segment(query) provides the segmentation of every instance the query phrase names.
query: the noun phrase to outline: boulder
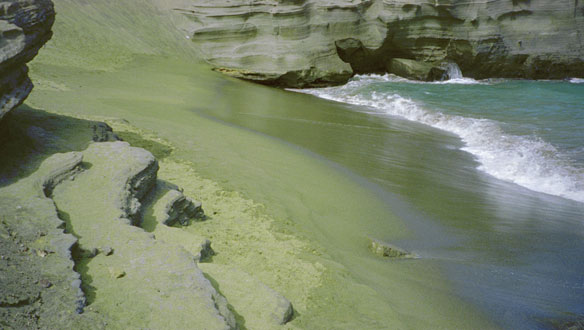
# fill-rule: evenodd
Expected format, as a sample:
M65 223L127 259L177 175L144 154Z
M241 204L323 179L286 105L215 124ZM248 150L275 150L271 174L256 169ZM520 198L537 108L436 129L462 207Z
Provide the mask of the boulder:
M166 225L170 226L178 222L182 225L188 225L191 220L202 220L204 216L201 202L191 200L190 198L185 196L182 192L172 189L163 194L154 206L155 210L154 211L158 221Z
M375 254L381 257L392 258L404 258L406 259L417 258L417 255L400 248L388 243L375 239L369 239L369 250Z
M421 61L417 61L408 59L394 58L389 61L386 68L387 72L406 78L411 79L425 81L445 80L447 71L444 67L430 63Z
M108 142L119 141L120 139L113 131L111 127L105 123L101 122L95 122L92 126L93 135L92 140L95 142Z
M188 225L193 221L200 221L204 220L204 215L201 202L194 202L188 197L181 192L179 187L173 184L162 180L158 180L154 189L142 203L143 211L142 213L143 217L141 225L145 230L154 234L157 239L162 240L170 244L175 244L180 246L192 254L194 258L197 262L206 260L210 258L215 254L211 246L211 242L206 238L193 233L185 231L180 227L170 227L175 224Z

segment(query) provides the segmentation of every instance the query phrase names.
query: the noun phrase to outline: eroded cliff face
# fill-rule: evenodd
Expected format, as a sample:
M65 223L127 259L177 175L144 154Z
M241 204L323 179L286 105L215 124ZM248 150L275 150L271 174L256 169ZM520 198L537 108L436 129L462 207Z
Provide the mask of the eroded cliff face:
M0 120L9 111L21 104L31 91L33 86L27 74L28 70L26 63L33 59L41 48L52 36L51 28L54 21L55 15L52 2L48 0L14 0L10 1L0 1Z
M499 77L546 78L561 78L584 75L584 2L577 0L486 0L282 0L175 0L177 11L191 20L180 28L200 47L206 60L219 70L244 78L270 84L300 87L343 83L354 73L389 72L426 80L441 78L440 71L441 65L454 62L460 66L464 75L476 78Z

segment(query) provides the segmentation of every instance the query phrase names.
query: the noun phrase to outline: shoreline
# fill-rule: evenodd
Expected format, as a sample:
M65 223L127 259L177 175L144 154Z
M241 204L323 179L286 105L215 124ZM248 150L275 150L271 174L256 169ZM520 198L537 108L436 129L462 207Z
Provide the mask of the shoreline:
M167 178L210 205L203 205L216 219L200 224L218 254L212 260L251 275L288 298L298 313L286 327L309 328L428 328L495 327L483 314L453 295L452 289L433 260L415 259L392 262L372 254L368 247L370 237L392 242L411 233L371 187L333 166L302 148L206 115L204 111L245 113L258 109L269 115L272 109L284 106L291 111L296 106L326 107L332 116L338 110L328 102L312 102L288 92L244 82L213 72L190 52L172 45L182 37L167 23L163 34L152 39L148 31L167 18L154 9L130 3L80 5L65 0L56 3L58 17L54 27L55 36L30 65L30 75L37 85L26 104L47 111L48 116L76 116L86 118L117 118L139 129L122 128L130 142L149 148L160 158L160 179ZM192 234L188 228L170 236L179 241ZM158 42L164 35L177 37L166 39L164 50L157 49ZM137 34L112 34L121 27ZM122 13L128 10L133 13L131 21ZM223 211L227 214L223 222L217 221ZM217 269L201 267L204 272L211 273ZM123 272L114 270L113 275L124 277ZM91 267L96 275L105 270ZM82 37L77 31L86 31ZM147 29L139 31L143 24Z
M300 314L305 313L311 290L322 285L321 279L325 268L321 264L308 262L301 256L309 253L318 254L317 248L312 247L305 241L282 228L277 227L274 219L265 213L265 207L241 196L238 192L226 190L217 182L204 178L198 174L194 165L190 162L174 158L171 151L164 158L158 157L160 168L158 172L158 179L178 184L185 195L202 202L207 219L181 228L183 233L206 237L210 240L213 253L209 260L201 263L217 264L239 269L253 275L267 285L295 302L294 306ZM157 147L163 145L171 150L175 149L170 143L159 138L154 133L149 133L115 119L107 120L105 122L112 127L118 136L135 146L144 148L156 154ZM164 237L187 246L189 242L188 235L177 235ZM289 282L285 279L296 277L296 282ZM278 274L273 274L276 269Z
M490 19L487 7L462 12L436 4L414 12L408 3L400 13L375 1L358 10L333 4L288 11L298 4L205 4L156 0L78 2L74 0L14 0L1 5L5 42L0 107L0 327L16 328L211 329L424 329L565 328L582 326L583 289L580 285L584 265L574 261L582 255L582 152L580 78L565 78L561 82L506 79L475 80L463 77L461 67L468 76L561 77L584 69L565 31L579 28L564 4L523 3L518 6L535 9L508 22ZM542 5L556 8L568 19L538 26L531 41L524 40L523 27L549 15ZM348 79L351 73L388 72L420 81L384 75L358 76L342 86L300 91L264 85L323 86ZM453 15L461 16L434 29L425 24ZM455 38L457 26L474 33ZM520 29L490 30L497 25ZM366 30L342 22L353 20ZM560 58L552 53L565 48Z
M30 96L29 104L67 114L101 119L114 116L127 119L142 131L151 131L164 140L172 141L175 157L195 165L196 172L208 178L219 178L219 185L227 184L227 191L245 191L244 200L252 199L268 207L262 218L276 219L276 233L282 230L284 235L292 234L311 239L308 251L299 250L301 264L307 265L313 275L324 271L325 285L314 285L314 292L306 292L304 281L290 286L300 288L300 293L281 285L298 276L289 269L288 276L283 276L275 265L283 260L279 257L262 271L261 280L289 298L300 315L290 324L301 328L326 327L334 320L340 328L353 324L368 324L369 328L418 326L426 327L432 324L448 324L452 327L473 324L492 325L466 306L463 313L459 310L462 303L445 292L449 290L438 274L427 277L421 269L434 269L431 261L418 260L388 263L368 251L365 232L374 233L380 230L391 235L380 238L390 239L407 233L401 224L389 218L385 228L371 227L365 222L353 224L351 219L386 217L394 217L368 188L362 187L346 175L311 157L296 147L282 145L279 141L206 119L186 110L192 106L184 99L184 105L172 101L174 110L165 113L155 112L168 103L152 102L159 94L168 97L163 90L148 94L151 104L135 102L132 94L151 89L148 82L146 90L139 72L163 72L167 75L175 70L185 71L179 66L164 64L165 69L150 71L148 61L161 65L160 60L151 59L129 66L129 72L75 75L75 80L89 82L92 77L95 87L85 85L77 90L72 88L66 91L38 89ZM95 88L101 86L103 81L120 81L120 77L132 77L136 84L124 94L131 97L121 103L103 102L104 98ZM271 249L260 244L255 255L238 255L242 258L234 263L250 273L256 272L259 252L265 253ZM228 83L263 93L282 93L268 88L233 80ZM321 219L320 225L311 210L332 209L342 207ZM303 184L310 188L307 196L285 193L289 189L299 189ZM266 173L282 172L283 167L291 178L274 176L275 182ZM231 246L209 237L213 247ZM402 318L412 310L424 310L418 316ZM218 261L230 259L230 252L216 257ZM155 81L174 81L176 72L167 77ZM164 163L173 157L161 159L161 174L165 171ZM456 310L459 316L454 321L448 316ZM235 201L240 200L239 193L227 193L228 197L235 194ZM174 182L187 190L188 183ZM226 234L222 236L226 243L233 238ZM332 307L329 301L336 301L342 305ZM282 204L281 198L287 195L290 200ZM219 222L210 222L204 226L212 227ZM84 107L77 107L82 96ZM418 281L431 283L420 287ZM419 306L420 299L424 299L424 307ZM33 64L33 77L38 74ZM116 130L116 121L109 122ZM184 168L179 161L175 168ZM137 106L138 112L127 107ZM219 76L217 83L222 83L223 77ZM243 225L231 219L232 224ZM357 238L348 241L348 235ZM308 283L316 283L308 277ZM250 186L249 179L256 181ZM303 314L303 304L307 309ZM385 273L386 278L378 277Z
M179 185L186 195L202 202L209 219L202 222L194 222L189 226L161 232L147 230L163 241L181 246L195 255L200 248L196 245L200 237L211 239L211 247L215 253L209 260L199 262L200 267L217 289L237 285L238 279L228 279L218 284L215 280L214 267L228 267L230 274L242 274L282 294L292 302L296 313L285 327L289 329L323 327L335 319L344 320L335 326L371 322L369 328L387 327L389 323L398 328L408 327L398 312L393 311L369 288L357 276L344 262L334 261L336 257L328 254L326 244L322 246L312 238L302 236L299 224L275 219L265 207L241 196L238 192L223 189L219 183L201 177L196 171L193 164L173 157L174 146L150 132L138 128L123 120L92 116L71 116L57 115L45 112L37 114L37 110L29 109L14 112L11 116L20 117L27 123L27 116L32 114L37 125L42 125L42 118L51 117L47 132L60 132L55 123L76 120L83 122L103 121L111 125L117 135L134 146L148 149L159 158L160 169L158 179ZM101 294L99 285L96 290L101 299L96 300L90 293L83 318L97 326L101 322L111 322L120 316L108 304L115 304L116 296L110 296L107 291ZM82 265L81 285L96 285L96 274L104 271L94 266L92 276L88 277L87 264L94 263L84 247L82 254L74 258L77 265ZM274 328L251 318L240 310L235 316L240 326L256 324L252 328ZM393 276L408 277L413 274L399 268L415 266L409 261L386 261L397 265ZM367 250L366 241L360 242L363 246L362 263L379 262L379 258ZM355 308L360 312L369 311L357 319L347 313ZM67 145L66 135L56 140L61 145ZM394 281L394 285L402 286L407 283L403 279ZM81 126L68 128L70 132L79 132ZM408 297L400 293L401 299L407 301ZM330 305L334 300L336 304L343 302L341 306ZM414 299L406 304L417 304ZM408 290L414 288L411 284L407 284ZM357 300L360 305L351 306ZM144 213L145 221L150 216ZM245 292L248 299L251 292ZM117 323L107 323L115 327ZM386 319L382 322L382 314ZM48 140L47 145L53 144Z

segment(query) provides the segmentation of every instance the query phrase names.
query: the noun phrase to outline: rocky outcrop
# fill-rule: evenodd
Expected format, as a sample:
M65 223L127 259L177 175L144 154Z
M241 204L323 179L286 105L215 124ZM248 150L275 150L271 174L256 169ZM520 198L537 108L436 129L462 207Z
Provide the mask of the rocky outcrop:
M201 202L191 200L191 199L178 190L178 187L173 189L169 189L162 193L162 194L153 207L155 216L162 224L170 226L178 222L182 225L188 225L190 220L199 220L203 219L204 215Z
M233 253L220 244L216 257L208 238L216 238L217 230L207 230L227 218L219 216L217 205L208 217L204 216L201 203L189 198L195 196L213 204L207 196L225 197L212 190L198 194L197 189L208 189L196 178L196 189L183 189L173 183L158 178L159 163L151 152L115 139L133 137L134 142L167 157L171 153L153 142L165 142L154 136L128 135L128 131L114 131L104 123L67 117L32 109L25 105L12 112L0 122L0 143L2 150L0 161L0 329L88 329L130 328L223 329L235 328L274 329L291 320L293 313L292 304L283 296L260 281L257 273L239 270L240 265L225 260L225 255ZM192 186L192 169L165 159L160 163L168 180ZM238 241L249 233L241 230L249 223L233 229L232 222L226 225L230 245L244 247ZM240 209L228 210L239 219L251 205L245 200ZM249 254L257 266L257 254L238 247L238 253ZM250 232L260 237L254 226ZM130 125L115 123L128 130ZM212 263L217 256L222 264ZM268 257L258 261L265 264Z
M283 296L250 274L232 266L211 264L214 255L210 240L199 235L201 226L207 225L200 202L192 201L177 185L157 178L158 162L150 152L121 141L98 142L118 139L107 124L50 114L23 106L12 112L0 124L0 138L4 153L0 162L0 179L12 172L6 169L17 168L22 172L17 180L0 180L0 328L39 329L171 328L220 329L244 328L273 329L291 320L293 313L292 304ZM180 183L184 172L178 171L175 179Z
M48 0L14 0L0 1L0 120L9 111L21 104L31 91L33 86L27 74L28 70L26 63L33 59L39 50L52 36L51 28L54 21L55 15L52 2Z
M488 1L446 0L293 0L287 1L265 0L176 0L176 11L191 19L189 23L181 27L201 50L205 59L218 70L238 77L268 84L295 87L317 86L343 83L355 73L386 72L408 75L407 71L393 69L396 59L411 61L410 65L440 67L445 63L457 63L465 76L477 78L500 77L544 78L563 78L573 76L584 76L584 2L569 0L550 1L544 0L492 0ZM437 75L411 75L417 79L436 79Z
M0 325L17 328L78 328L84 323L92 328L103 328L109 320L124 320L119 327L228 329L236 327L235 318L228 309L227 300L216 291L197 266L196 257L177 244L168 243L133 225L143 199L156 183L157 162L151 154L143 149L130 147L126 142L93 143L86 151L57 154L48 157L31 176L0 190L0 270L3 274L0 278Z
M193 233L187 233L180 229L171 226L179 224L183 226L191 224L194 221L203 221L205 218L201 202L195 201L184 195L178 186L162 180L158 180L150 195L143 203L143 213L142 226L145 230L154 234L157 238L170 243L174 243L179 245L193 255L193 257L197 262L206 260L210 258L214 255L210 240Z
M65 225L49 196L55 184L67 179L74 173L80 164L81 158L78 152L68 154L57 154L47 159L33 175L13 185L0 189L0 275L0 327L31 329L52 328L57 324L63 328L76 328L85 321L95 324L95 328L102 328L99 315L81 315L86 302L85 296L82 291L80 275L74 271L74 264L71 251L78 241L73 235L64 232Z
M409 59L395 58L388 61L386 67L387 71L402 77L406 77L417 80L428 81L443 80L448 72L443 68L433 64Z
M136 226L142 209L142 202L157 182L158 163L151 153L143 149L131 147L127 142L104 142L91 144L82 154L81 170L70 180L63 181L54 188L52 197L58 210L67 218L67 229L79 238L78 246L85 256L79 263L83 265L81 275L84 290L87 294L91 308L120 321L119 328L188 328L227 329L235 327L235 319L227 307L227 301L212 286L197 266L194 256L179 245L159 239L154 235ZM96 254L90 251L108 251Z
M0 298L0 328L106 328L115 323L119 328L188 328L227 329L236 327L236 321L225 298L219 294L197 266L197 262L211 253L209 241L161 224L160 230L150 233L140 227L144 204L157 184L158 163L150 152L119 142L91 143L85 151L57 153L44 158L32 174L12 184L0 188ZM173 198L174 204L163 198L161 216L175 215L182 220L200 204L180 202L191 200L181 194L181 198ZM113 134L107 125L86 121L75 138L105 140ZM47 133L43 134L45 147L38 146L37 152L50 152L55 146L48 139L54 139L54 143L70 143ZM27 110L13 112L3 123L13 128L23 124L17 117L27 117ZM6 130L12 133L4 142L9 148L14 136L24 137L20 130ZM90 128L103 127L104 135ZM25 142L20 148L25 149L29 147ZM31 119L23 121L30 126ZM164 187L177 187L168 183ZM42 124L50 126L45 119Z

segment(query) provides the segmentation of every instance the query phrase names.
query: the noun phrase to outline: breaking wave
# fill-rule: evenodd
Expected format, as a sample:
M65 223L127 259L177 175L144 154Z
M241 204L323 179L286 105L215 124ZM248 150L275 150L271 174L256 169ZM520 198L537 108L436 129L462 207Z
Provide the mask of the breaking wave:
M451 115L429 109L422 104L394 93L374 91L366 87L373 83L396 82L413 82L402 78L390 75L367 75L355 77L345 85L337 87L296 90L300 92L312 94L322 98L366 107L382 114L397 116L434 127L458 135L465 144L464 150L474 155L479 163L479 169L499 179L515 183L531 190L558 196L584 203L584 170L573 166L569 159L549 143L539 138L506 134L502 129L500 123L492 120L472 118L456 115ZM463 78L459 78L437 83L486 84L489 82Z

